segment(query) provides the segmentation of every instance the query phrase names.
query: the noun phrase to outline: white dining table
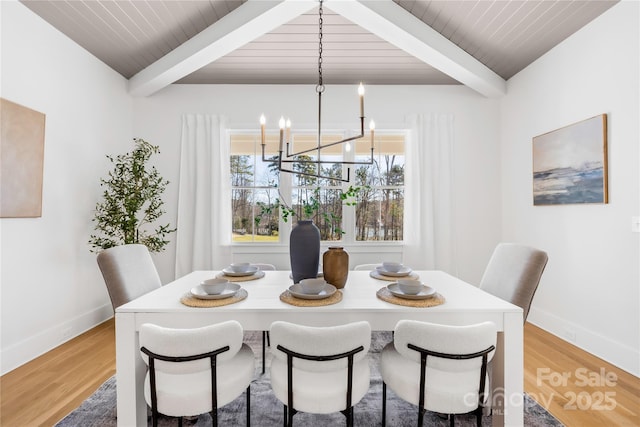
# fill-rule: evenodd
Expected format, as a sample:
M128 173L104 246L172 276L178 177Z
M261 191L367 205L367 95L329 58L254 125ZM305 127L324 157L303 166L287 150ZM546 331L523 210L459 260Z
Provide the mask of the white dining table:
M117 426L142 426L147 424L147 412L143 389L146 367L140 355L138 334L141 324L148 323L177 328L193 328L233 319L241 323L245 330L263 331L268 329L272 322L280 320L312 326L330 326L363 320L368 321L373 331L392 331L399 320L410 319L450 325L464 325L487 321L495 323L499 332L496 353L494 357L491 383L493 391L491 400L493 425L523 426L523 313L521 308L487 293L472 285L441 271L416 271L422 281L432 287L445 298L445 303L437 306L416 308L389 303L378 298L375 293L390 282L371 277L368 271L350 271L341 301L335 304L317 307L296 307L281 301L279 297L292 283L289 271L266 271L264 278L238 283L249 293L246 299L230 305L207 308L190 307L182 304L180 298L203 280L217 276L218 271L195 271L115 309L116 311Z

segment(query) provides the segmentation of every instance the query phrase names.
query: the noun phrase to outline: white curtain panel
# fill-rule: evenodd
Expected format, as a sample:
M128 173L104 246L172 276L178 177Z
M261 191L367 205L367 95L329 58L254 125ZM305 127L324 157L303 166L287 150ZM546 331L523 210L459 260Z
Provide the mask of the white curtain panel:
M436 269L455 274L454 262L453 219L453 185L452 156L454 139L453 114L432 113L408 116L407 123L411 130L406 148L406 182L404 230L405 243L403 262L414 269Z
M226 130L226 120L223 116L195 114L185 114L182 118L181 152L176 245L176 279L195 270L207 270L220 269L229 264L231 258L230 249L231 211L229 142Z

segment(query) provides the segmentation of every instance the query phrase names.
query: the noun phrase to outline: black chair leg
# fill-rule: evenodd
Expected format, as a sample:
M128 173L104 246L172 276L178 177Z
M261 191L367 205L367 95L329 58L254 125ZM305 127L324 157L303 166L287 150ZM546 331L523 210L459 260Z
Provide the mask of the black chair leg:
M477 427L481 427L482 421L483 409L484 409L481 405L480 407L476 409L476 421Z
M183 416L179 417L178 423L179 427L182 427L183 425L183 417L181 417Z
M270 346L270 336L269 331L266 331L267 342L267 346L271 347Z
M283 426L286 427L287 427L288 419L288 415L287 406L285 405L283 405L284 412L283 415Z
M251 394L250 385L249 385L246 390L246 407L247 405L246 412L246 423L247 427L250 427L250 400Z
M293 420L294 412L293 408L289 409L288 408L287 419L287 427L292 427L293 425Z
M425 411L424 408L420 408L419 406L418 411L418 427L422 427L423 425L424 419L424 415Z
M266 341L268 332L266 331L262 331L262 374L266 373L265 372L265 363L266 345Z
M383 380L382 385L382 427L386 427L386 384Z
M449 415L450 419L450 427L454 427L455 425L455 415L453 414L451 414Z

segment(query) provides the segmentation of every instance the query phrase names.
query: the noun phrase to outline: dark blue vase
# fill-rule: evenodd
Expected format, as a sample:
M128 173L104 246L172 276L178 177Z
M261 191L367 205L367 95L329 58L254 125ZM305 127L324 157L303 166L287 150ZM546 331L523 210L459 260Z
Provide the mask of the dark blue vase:
M320 249L320 232L312 220L299 220L290 235L290 258L293 282L296 283L303 279L317 277L319 265Z

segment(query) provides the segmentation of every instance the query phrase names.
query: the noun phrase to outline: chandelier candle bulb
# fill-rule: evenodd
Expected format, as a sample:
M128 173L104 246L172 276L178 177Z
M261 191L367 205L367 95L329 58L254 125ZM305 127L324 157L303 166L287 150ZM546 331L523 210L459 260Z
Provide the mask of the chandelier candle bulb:
M371 120L369 125L371 137L371 148L373 151L374 147L374 136L375 124L373 120Z
M264 145L265 145L265 129L266 119L263 113L260 117L261 135L261 144Z
M292 120L288 119L286 121L286 143L287 145L290 143L291 135L291 121Z
M364 87L362 83L361 82L358 88L358 92L360 100L360 117L365 117L364 114Z
M280 132L279 143L279 150L281 154L283 150L283 139L284 133L285 121L283 117L281 117L279 121Z

